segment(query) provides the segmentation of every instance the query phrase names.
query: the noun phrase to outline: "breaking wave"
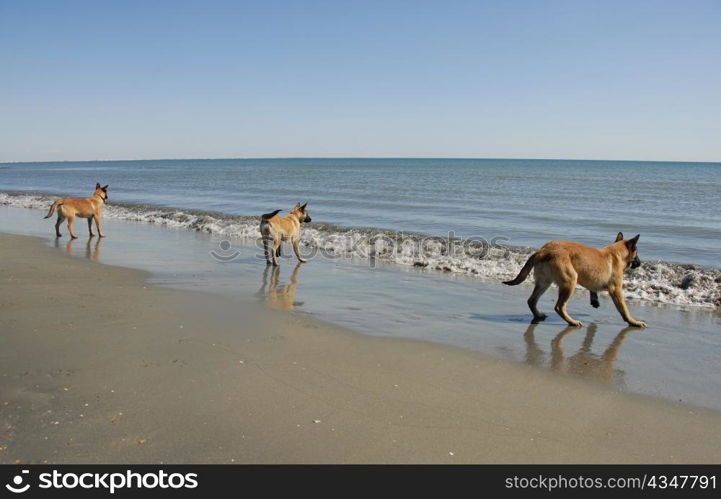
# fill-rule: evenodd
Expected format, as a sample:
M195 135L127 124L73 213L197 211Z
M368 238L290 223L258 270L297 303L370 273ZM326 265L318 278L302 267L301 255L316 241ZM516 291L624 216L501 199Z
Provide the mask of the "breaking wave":
M306 251L332 258L350 258L376 262L410 266L462 275L476 276L481 279L498 282L514 277L534 249L504 245L497 241L486 241L481 238L460 239L399 232L372 228L347 228L329 224L315 223L303 228L301 242ZM628 298L657 303L710 308L721 307L721 269L661 261L646 261L638 268L628 273L625 279L625 293ZM114 203L106 206L105 216L110 219L148 223L178 228L200 231L220 236L257 240L259 236L259 216L245 216L195 210L185 210L151 205ZM48 194L0 193L0 205L46 210L57 197Z

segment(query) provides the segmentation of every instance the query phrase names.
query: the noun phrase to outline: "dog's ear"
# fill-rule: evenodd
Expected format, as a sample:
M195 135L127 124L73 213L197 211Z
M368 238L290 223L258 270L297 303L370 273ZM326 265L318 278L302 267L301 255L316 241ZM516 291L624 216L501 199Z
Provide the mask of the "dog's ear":
M308 203L307 202L300 207L302 211L305 211L306 207Z
M106 186L101 187L103 191L107 191L107 190L109 186L109 184L104 185Z
M615 242L618 242L623 240L624 238L624 236L622 232L618 232L617 236L616 237Z
M295 204L294 210L295 210L299 209L301 205L299 204L301 203L296 203L296 206Z
M635 248L640 237L640 234L637 235L627 241L626 240L626 244L629 249L633 249Z
M99 182L96 182L96 184L95 188L97 189L101 188L101 186Z

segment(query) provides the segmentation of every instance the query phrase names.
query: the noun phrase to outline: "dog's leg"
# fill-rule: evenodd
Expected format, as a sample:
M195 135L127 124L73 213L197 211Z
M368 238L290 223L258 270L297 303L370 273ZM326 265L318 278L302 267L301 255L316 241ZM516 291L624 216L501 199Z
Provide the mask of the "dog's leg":
M78 236L74 233L73 228L73 227L75 216L67 216L67 227L72 239L76 239Z
M88 224L89 236L91 237L95 236L94 235L92 228L93 218L88 218L87 220Z
M277 257L276 254L282 242L282 240L279 236L279 238L273 241L273 245L271 255L272 260L272 264L275 266L279 265L279 262Z
M300 251L299 244L299 237L298 239L297 237L292 240L292 244L294 252L299 261L299 262L304 263L308 260L302 258Z
M280 246L278 246L276 253L276 257L281 257L282 249L282 242Z
M609 287L609 293L617 309L624 320L630 325L636 327L648 327L645 322L637 320L630 315L623 295L622 286L614 285Z
M582 326L581 322L571 317L568 313L566 307L567 303L572 296L575 290L575 279L574 282L561 285L559 288L558 300L555 307L555 311L570 325L576 327Z
M543 279L539 279L537 275L537 278L534 289L532 293L527 302L530 309L534 317L532 322L535 323L545 320L547 318L546 314L541 313L537 308L537 303L539 299L548 288L550 286L551 282Z
M264 257L268 265L272 263L270 256L270 238L263 235L262 238L264 253Z
M595 292L591 291L590 294L590 302L591 306L595 308L599 308L600 304L598 296L599 295Z
M555 306L555 310L569 325L577 327L582 326L581 322L571 317L568 313L566 307L567 303L574 293L577 281L577 273L570 265L570 261L565 265L559 265L557 269L558 275L556 282L559 288L558 300Z
M56 232L56 237L62 237L62 234L61 234L59 229L61 224L64 220L65 217L58 210L58 214L57 219L55 226Z
M102 221L100 216L94 214L93 218L95 222L97 229L99 237L105 237L105 235L102 230Z

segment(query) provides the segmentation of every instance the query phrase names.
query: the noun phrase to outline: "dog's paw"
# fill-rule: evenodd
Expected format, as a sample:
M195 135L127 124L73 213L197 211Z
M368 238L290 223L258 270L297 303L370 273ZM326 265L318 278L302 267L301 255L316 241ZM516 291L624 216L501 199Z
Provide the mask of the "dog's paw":
M308 260L300 258L298 259L300 263L306 263Z
M582 327L583 325L583 323L579 321L575 320L576 321L570 321L568 322L570 326L575 327Z
M593 301L592 300L591 305L594 308L598 308L600 307L600 303L597 301Z
M534 324L536 324L543 321L547 318L547 315L545 314L541 314L539 315L534 317L531 322Z
M629 321L629 325L633 327L644 328L646 328L648 324L643 321Z

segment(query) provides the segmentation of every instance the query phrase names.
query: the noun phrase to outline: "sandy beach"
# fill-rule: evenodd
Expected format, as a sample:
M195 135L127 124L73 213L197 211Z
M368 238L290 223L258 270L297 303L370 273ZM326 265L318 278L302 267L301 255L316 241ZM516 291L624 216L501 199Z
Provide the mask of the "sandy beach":
M243 304L213 295L154 287L146 284L147 273L65 256L34 237L0 235L0 325L4 345L0 351L0 463L320 463L691 463L718 462L721 458L721 413L619 392L601 386L466 351L422 342L362 336L310 318L268 309L256 303Z

